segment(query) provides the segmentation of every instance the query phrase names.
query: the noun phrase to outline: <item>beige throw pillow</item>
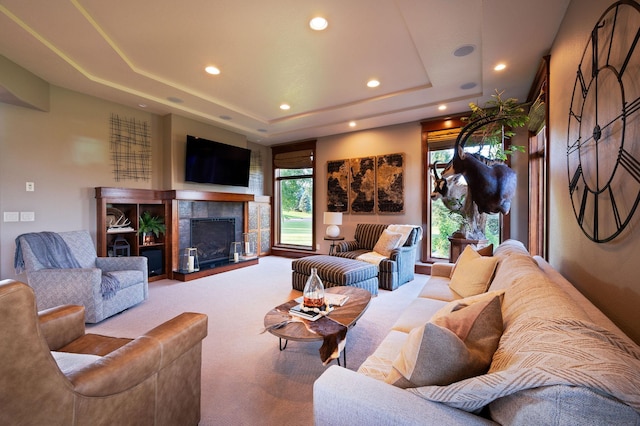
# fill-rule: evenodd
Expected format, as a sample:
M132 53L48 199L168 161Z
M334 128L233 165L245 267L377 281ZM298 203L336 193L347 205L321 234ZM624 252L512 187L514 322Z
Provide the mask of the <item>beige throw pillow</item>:
M501 306L502 295L494 295L493 297L465 306L411 331L407 340L392 365L392 369L385 381L401 388L417 387L431 385L444 386L471 377L486 373L491 363L493 355L497 348L503 329Z
M392 250L397 247L399 242L402 237L401 233L392 232L385 229L379 238L376 244L372 250L387 257L389 257Z
M467 246L457 260L449 285L451 289L463 297L467 297L485 292L488 288L493 277L498 261L498 257L490 257L479 255L472 247Z

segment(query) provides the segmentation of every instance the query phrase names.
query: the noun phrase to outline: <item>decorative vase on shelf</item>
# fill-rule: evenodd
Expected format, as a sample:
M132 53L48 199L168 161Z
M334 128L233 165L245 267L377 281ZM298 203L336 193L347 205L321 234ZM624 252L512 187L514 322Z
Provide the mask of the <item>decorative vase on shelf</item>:
M312 267L311 273L305 285L303 292L303 303L304 307L311 308L322 308L324 305L324 287L322 282L317 273L317 269Z

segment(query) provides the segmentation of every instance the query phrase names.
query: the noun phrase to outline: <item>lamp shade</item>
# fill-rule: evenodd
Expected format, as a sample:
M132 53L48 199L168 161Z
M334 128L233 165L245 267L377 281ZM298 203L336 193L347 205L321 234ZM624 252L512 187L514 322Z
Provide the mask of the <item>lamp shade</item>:
M342 213L340 212L324 212L324 218L323 223L326 225L341 225L342 223Z
M339 236L340 232L338 225L342 224L342 212L324 212L324 216L323 221L325 225L329 225L326 230L326 236L335 238Z

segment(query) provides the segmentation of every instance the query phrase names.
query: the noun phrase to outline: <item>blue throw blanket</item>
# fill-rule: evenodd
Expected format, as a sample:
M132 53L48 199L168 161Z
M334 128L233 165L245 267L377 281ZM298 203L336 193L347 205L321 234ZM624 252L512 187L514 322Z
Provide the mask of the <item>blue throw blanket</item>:
M21 244L21 238L25 239L34 255L41 264L47 269L56 268L80 268L81 266L74 257L66 243L57 233L51 232L41 232L37 233L29 233L20 235L16 239L16 249L14 259L14 266L18 275L24 271L24 262Z
M21 244L21 238L24 238L37 260L42 264L44 268L51 269L81 268L81 266L77 261L71 252L68 246L61 236L53 232L41 232L37 233L28 233L18 236L15 241L16 245L16 250L14 256L14 266L17 275L24 272L24 266L23 252ZM103 298L108 299L112 298L118 292L120 285L118 279L111 274L102 272L101 291Z

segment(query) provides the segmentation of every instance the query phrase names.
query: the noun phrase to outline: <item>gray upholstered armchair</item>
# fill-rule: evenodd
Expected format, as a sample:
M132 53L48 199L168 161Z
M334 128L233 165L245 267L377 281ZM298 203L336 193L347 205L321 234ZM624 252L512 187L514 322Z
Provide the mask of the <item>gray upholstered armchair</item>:
M379 288L389 290L394 290L400 286L414 279L414 274L417 246L422 237L422 228L418 226L414 226L405 243L400 247L391 250L389 257L380 261L379 266ZM372 251L382 234L390 225L384 224L357 224L354 236L354 240L336 243L334 256L337 256L355 259L364 254Z
M21 282L10 280L0 281L0 413L0 425L197 425L200 419L202 341L207 334L207 315L195 313L182 313L135 339L85 334L84 311L83 306L61 306L37 313L33 289Z
M38 309L42 310L61 305L71 304L84 306L86 310L85 321L89 323L96 323L143 301L148 298L148 273L146 257L97 257L96 250L90 234L86 231L60 232L52 236L59 236L68 248L67 255L75 263L75 267L52 267L50 246L31 247L31 243L40 241L29 238L28 234L19 236L16 241L16 273L26 272L27 282L35 291Z

